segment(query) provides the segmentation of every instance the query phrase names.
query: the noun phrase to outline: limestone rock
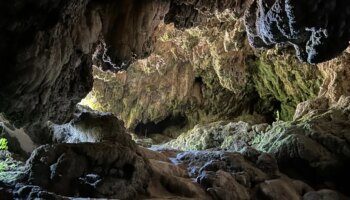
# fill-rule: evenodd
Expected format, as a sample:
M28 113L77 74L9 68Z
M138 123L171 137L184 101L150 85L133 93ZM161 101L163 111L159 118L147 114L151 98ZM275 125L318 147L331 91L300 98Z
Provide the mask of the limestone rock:
M188 166L188 170L191 177L196 177L197 182L203 186L213 199L260 199L264 198L273 199L300 199L304 194L313 190L311 187L304 183L293 180L280 173L277 166L276 161L272 156L255 151L257 156L266 161L264 166L257 160L252 160L238 153L213 151L192 151L179 154L177 158ZM266 159L268 157L271 159Z
M200 121L204 123L224 118L235 117L246 110L249 110L248 105L254 95L250 97L244 95L245 91L255 93L247 85L246 66L244 62L244 52L234 50L235 42L245 42L230 39L235 35L238 22L230 13L214 16L207 24L191 29L182 31L177 29L172 25L161 25L155 34L158 38L154 51L148 58L136 61L124 72L107 74L94 68L94 75L95 81L93 90L83 102L94 109L112 112L125 122L126 127L132 130L140 123L146 124L152 122L157 124L170 117L182 116L187 120L186 124L193 126ZM222 28L216 25L223 23Z
M1 67L0 98L0 109L17 128L29 123L32 125L39 122L45 122L49 119L62 122L68 119L74 110L74 105L80 101L92 87L91 64L91 47L88 42L97 41L101 26L100 18L96 16L96 12L86 11L88 1L84 0L70 1L62 3L50 1L42 1L14 3L2 2L1 7L2 19L0 25L3 42L0 48L1 59L5 67ZM30 10L35 12L25 12Z
M349 98L341 97L338 103L334 105L328 110L321 110L318 112L311 112L299 119L293 122L277 122L268 128L262 129L255 128L248 124L243 122L236 123L222 122L214 123L203 126L198 126L163 146L167 148L177 148L187 150L224 149L243 152L244 151L257 161L258 158L254 152L250 152L249 148L252 147L264 152L272 153L275 156L282 171L290 175L297 177L302 177L318 187L332 183L336 188L346 191L347 187L345 183L350 176L347 169L349 162L350 154L349 137L348 133L350 129L348 121L349 115Z
M10 152L22 155L23 156L28 157L31 153L37 146L32 140L29 136L24 130L23 128L19 129L15 128L9 121L0 114L0 138L4 138L8 141L7 145Z
M204 150L214 148L227 149L239 151L244 147L252 145L252 142L258 133L253 130L256 127L244 122L231 123L222 121L223 122L217 122L205 125L197 125L191 130L187 132L182 134L177 138L161 146L166 148L170 148L182 150Z
M83 108L78 108L75 118L68 123L63 125L51 124L50 128L52 132L52 141L56 143L81 143L88 142L92 143L105 142L110 142L117 141L122 144L126 146L134 147L135 145L131 140L131 136L127 133L122 122L116 117L110 113L106 113L95 111L87 110Z
M350 48L348 48L347 51L342 54L338 57L328 62L322 63L318 65L319 71L323 74L324 78L323 84L321 85L319 95L321 97L327 98L330 104L334 104L338 102L339 98L342 96L350 96L350 90L348 82L349 81L348 77L350 73L348 66L350 62L350 51L349 53Z
M319 89L324 77L329 75L320 72L322 71L318 68L311 65L299 62L292 54L288 48L283 50L276 48L277 49L268 50L256 54L258 58L250 59L247 61L252 67L251 69L256 72L251 72L251 74L255 88L259 94L260 98L267 102L274 102L281 105L276 118L282 120L292 120L296 108L299 103L307 100L316 98L319 92Z
M350 35L350 31L347 26L350 22L350 15L347 11L350 7L350 3L345 0L334 0L330 1L324 0L319 0L303 2L297 1L271 1L253 0L245 15L245 19L249 41L252 46L259 48L263 47L267 48L271 48L274 44L290 42L294 47L300 60L311 63L320 63L331 59L337 56L347 48L349 44Z
M1 14L0 29L0 35L3 41L0 47L0 58L4 66L0 70L0 110L18 128L24 126L33 133L39 132L40 126L50 120L55 123L66 123L72 116L76 105L91 90L93 81L92 76L92 61L102 63L110 68L117 67L123 63L129 64L133 59L145 57L152 49L153 31L163 19L169 8L169 1L154 0L141 3L137 1L102 1L89 0L67 1L38 0L17 3L13 2L1 2L0 7ZM107 43L104 50L100 56L98 49L101 43Z
M184 30L179 30L171 24L167 25L161 24L154 35L159 38L154 45L154 51L148 58L136 61L125 71L117 73L106 73L94 67L94 89L82 103L94 109L113 113L125 122L126 127L133 133L138 125L152 125L157 126L163 123L170 123L169 127L175 127L167 119L176 118L183 118L176 130L167 131L180 133L198 124L209 123L214 121L232 119L240 115L257 113L266 116L271 121L278 110L282 120L292 119L297 104L317 96L319 85L321 84L322 76L317 68L305 64L300 65L296 58L287 54L288 52L273 50L266 52L254 52L247 43L242 19L236 17L234 13L226 11L221 13L216 13L197 26ZM161 130L154 133L161 134L167 130ZM151 131L143 131L150 135Z
M27 163L29 171L28 183L39 186L46 191L65 196L93 197L98 198L105 197L112 198L129 199L136 198L137 195L145 192L149 178L149 170L147 161L135 153L135 150L121 145L117 143L97 143L93 144L85 143L79 144L66 144L48 145L42 146L35 150Z

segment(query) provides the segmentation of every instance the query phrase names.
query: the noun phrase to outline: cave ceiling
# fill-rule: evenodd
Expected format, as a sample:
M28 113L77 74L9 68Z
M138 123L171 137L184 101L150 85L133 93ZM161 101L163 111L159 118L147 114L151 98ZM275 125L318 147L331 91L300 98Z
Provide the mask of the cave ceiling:
M117 70L126 66L135 60L146 57L152 52L153 34L160 22L174 23L177 28L188 28L202 22L208 15L228 9L238 17L245 15L245 22L249 41L252 46L258 48L270 48L277 44L290 44L294 46L297 55L301 61L311 63L319 63L333 58L339 55L348 45L350 34L350 2L346 0L312 0L307 1L287 0L258 0L254 1L236 0L219 0L215 1L203 0L148 0L144 1L80 0L73 1L53 0L29 0L27 1L1 1L0 6L0 36L3 40L0 44L0 58L2 62L0 70L0 111L18 126L23 126L51 120L55 122L66 122L73 114L75 105L91 90L93 84L92 67L94 63L105 69Z

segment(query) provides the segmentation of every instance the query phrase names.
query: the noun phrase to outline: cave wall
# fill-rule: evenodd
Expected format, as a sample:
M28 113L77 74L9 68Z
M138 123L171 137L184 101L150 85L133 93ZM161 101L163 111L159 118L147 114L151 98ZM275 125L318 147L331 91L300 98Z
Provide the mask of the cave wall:
M324 62L338 56L348 47L350 38L350 31L349 27L350 21L350 3L346 0L334 0L330 1L326 0L296 1L275 1L253 0L246 12L245 19L249 41L251 45L257 48L271 48L276 44L285 43L289 43L293 45L296 51L298 58L302 61L310 63L319 63Z
M55 121L65 121L74 106L92 88L91 63L91 48L88 44L97 41L102 24L99 17L93 12L87 12L86 7L89 1L81 0L68 2L58 1L29 1L18 3L1 3L1 15L0 32L2 40L0 51L2 63L0 75L0 108L10 120L19 126L29 123L35 123L39 121L46 121L50 118Z
M187 118L189 124L195 124L199 122L206 122L223 118L232 118L245 111L249 113L249 102L253 97L247 97L243 91L245 89L250 90L247 85L246 68L243 52L235 51L236 45L242 45L229 37L236 35L236 21L230 13L226 15L218 16L203 26L183 31L177 29L172 25L161 25L156 33L158 40L155 45L155 49L151 56L145 59L137 61L129 67L127 71L115 74L111 73L107 74L98 69L94 69L95 84L93 90L83 102L93 108L112 112L122 118L128 128L134 128L140 121L156 123L171 115L181 114ZM216 25L220 23L225 24L221 28Z
M312 7L311 3L305 3L272 1L265 5L258 1L225 0L221 1L176 0L170 1L159 0L135 1L87 0L71 1L50 1L1 2L0 36L3 40L0 46L0 56L2 63L0 70L0 111L17 126L33 125L51 120L58 123L65 122L70 118L75 106L92 88L92 62L106 70L120 69L139 59L150 67L154 65L156 55L167 48L154 47L153 43L156 42L154 33L159 23L165 19L166 24L173 22L176 28L195 28L187 30L189 44L182 44L188 52L192 47L198 55L193 54L194 58L185 58L185 64L193 65L197 71L190 80L200 77L205 85L211 90L213 85L220 86L216 102L225 102L225 106L203 103L202 107L210 107L211 111L205 112L203 116L218 116L222 115L231 116L243 101L242 88L247 88L246 80L251 80L244 75L238 77L236 73L245 73L247 65L240 65L247 60L238 50L232 50L230 45L238 45L232 41L245 34L242 22L225 30L226 25L220 18L216 25L220 25L219 29L213 31L225 31L221 33L212 32L208 47L218 37L219 44L206 49L197 44L196 38L206 36L201 33L202 24L210 24L217 14L229 10L235 23L247 11L244 18L250 44L256 47L270 48L272 44L287 42L291 43L299 50L297 56L309 62L317 62L329 59L339 54L348 44L349 32L347 28L348 18L346 10L350 7L346 1L340 0L330 2L320 1ZM299 90L310 94L299 99L300 92L285 93L293 99L283 98L271 91L273 98L283 103L292 104L285 115L288 119L296 103L314 96L319 80L314 84L312 79ZM137 116L143 115L144 120L164 118L159 116L152 111L145 114L138 111L131 111ZM326 65L321 69L323 76L328 76L330 68ZM207 77L203 76L203 67L213 69ZM204 54L212 55L215 61L204 58ZM294 25L288 28L283 25L292 20ZM329 88L326 93L330 96L335 89ZM312 8L309 12L301 13L303 8ZM308 56L306 60L302 53L305 49ZM314 14L325 20L313 19ZM335 80L334 76L327 79L329 83ZM315 71L306 72L305 78ZM325 55L327 47L331 50L329 54ZM322 92L328 87L323 83ZM307 33L297 32L304 28ZM256 45L256 41L262 41L261 45ZM230 63L241 63L229 67ZM280 22L274 17L282 17ZM341 71L340 67L336 74L340 75ZM239 102L233 106L232 100ZM190 61L200 59L199 63ZM330 35L321 35L328 31ZM260 97L264 93L258 90ZM269 30L266 35L262 30ZM262 86L261 81L254 81ZM232 28L239 29L233 33ZM152 51L156 52L148 58ZM338 18L336 13L342 13ZM325 25L323 21L331 22ZM310 90L305 89L308 85ZM294 33L290 35L284 33ZM317 43L318 38L321 42Z
M92 89L93 82L92 73L92 62L106 63L105 56L114 61L129 63L135 53L139 57L145 56L152 48L152 32L168 11L169 1L153 0L145 1L141 3L134 1L95 1L89 0L67 1L48 1L3 2L0 3L1 18L0 23L0 36L2 40L0 47L0 57L2 64L0 71L0 110L16 127L27 126L30 132L40 129L41 125L49 120L59 124L71 119L76 104ZM103 57L96 51L101 43L105 43L108 50Z
M230 11L219 12L203 21L194 27L183 30L178 28L176 24L161 24L154 34L158 39L154 45L154 51L148 58L136 61L126 71L118 73L106 73L96 68L94 70L95 85L92 91L82 103L98 110L112 112L123 120L126 126L132 130L140 123L152 122L157 123L163 120L169 116L181 114L187 118L189 127L219 120L234 120L241 115L252 114L259 114L286 120L292 119L297 104L317 96L323 77L318 67L307 64L301 64L295 56L289 55L290 51L275 49L267 51L253 50L248 43L242 18L237 18L237 14ZM279 110L279 117L274 113ZM243 116L246 120L254 121Z

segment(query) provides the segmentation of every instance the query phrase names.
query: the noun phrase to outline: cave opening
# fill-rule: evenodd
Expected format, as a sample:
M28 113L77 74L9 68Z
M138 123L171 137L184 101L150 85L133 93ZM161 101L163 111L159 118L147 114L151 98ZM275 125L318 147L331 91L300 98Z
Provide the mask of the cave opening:
M196 77L195 78L194 83L197 84L202 85L203 83L203 78L200 76Z
M137 135L141 135L146 137L151 134L162 133L168 128L174 126L181 128L183 128L187 123L187 118L180 114L175 114L177 115L170 115L164 119L159 122L147 122L145 123L141 122L137 124L134 130L134 131Z

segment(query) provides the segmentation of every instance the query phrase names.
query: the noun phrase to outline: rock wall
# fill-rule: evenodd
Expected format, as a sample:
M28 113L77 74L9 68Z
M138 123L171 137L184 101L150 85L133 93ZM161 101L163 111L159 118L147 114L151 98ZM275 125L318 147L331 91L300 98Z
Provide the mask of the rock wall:
M288 48L282 50L277 49L269 50L257 53L257 58L248 60L249 64L252 65L252 72L251 72L254 85L259 94L260 98L266 101L278 101L280 105L276 112L278 112L276 118L284 120L289 120L293 119L296 106L301 102L309 99L313 99L317 97L320 89L321 84L324 84L323 78L329 75L326 73L322 73L322 71L319 67L299 62L292 54Z
M221 118L232 118L242 113L251 111L250 103L256 96L246 96L248 92L255 93L247 84L247 68L244 57L245 52L236 50L239 42L245 42L229 39L234 36L238 37L236 22L231 14L212 19L210 23L203 26L183 31L178 30L172 25L162 25L156 33L159 38L155 46L155 51L149 58L137 61L129 67L127 71L115 74L111 73L106 73L94 68L95 83L92 93L83 102L94 108L112 112L121 117L128 128L134 128L141 120L145 123L150 121L157 123L169 116L181 115L187 118L190 124L215 120ZM216 27L218 23L223 23L224 27Z
M220 85L224 87L215 89L209 93L217 92L221 94L217 101L226 102L230 101L231 109L224 111L227 107L219 110L212 104L200 104L206 107L213 107L212 111L199 115L207 116L214 115L213 119L223 114L230 116L251 109L239 103L233 105L232 101L243 102L243 96L245 101L255 95L244 95L241 89L252 90L245 82L251 79L236 73L245 74L247 57L240 50L246 51L246 46L242 47L244 31L243 22L237 19L242 17L248 6L250 6L245 19L250 40L253 33L264 27L253 27L252 22L256 20L266 25L270 24L264 19L271 15L265 13L270 9L272 14L276 6L266 5L272 7L260 12L265 14L258 18L254 18L256 9L261 3L250 4L250 1L219 1L215 2L203 1L175 1L149 0L141 3L135 0L116 2L108 0L101 1L87 0L80 0L75 2L51 1L43 1L15 3L1 3L1 36L4 42L0 45L0 53L2 62L0 84L0 111L17 126L40 124L49 120L62 123L67 121L72 115L75 106L92 88L91 64L93 63L105 70L117 71L126 67L136 60L149 56L152 51L156 51L150 58L139 62L155 62L157 56L162 57L171 55L161 55L160 51L170 50L170 41L162 34L154 35L155 30L163 19L168 23L174 22L175 27L182 28L197 27L183 32L184 36L188 39L187 43L175 42L176 49L184 47L181 52L174 52L179 61L191 63L197 71L212 67L215 72L205 78L202 72L196 72L197 81L202 82L208 87L219 85L217 80L210 83L209 79L214 80L215 75L219 77ZM345 29L347 21L347 14L343 15L339 23L334 23L334 31L322 44L319 50L316 43L315 52L323 51L324 47L332 46L329 40L334 39L337 33L343 33L338 40L341 47L349 34ZM282 107L282 118L290 118L294 105L305 97L297 97L298 101L274 94L274 99L287 105ZM323 9L320 16L328 19L326 13L331 13L331 15L348 7L348 3L338 0L336 5L330 4L320 5ZM158 116L144 113L143 121L151 120L156 121L169 115ZM227 12L231 14L231 20L217 18L215 13ZM332 27L315 24L310 20L310 25L329 31ZM306 93L313 97L316 91L312 86ZM297 10L291 10L292 15L299 10L304 4L295 4ZM316 38L318 31L311 31L309 35L311 39ZM164 44L159 45L161 42L155 40L156 36L162 39ZM328 56L332 57L344 47L340 49L335 49L335 53ZM172 66L175 61L164 61ZM210 55L214 60L204 57L205 54ZM237 97L227 98L228 94L233 94ZM290 5L279 4L285 9ZM234 67L228 65L232 63L239 63ZM188 53L194 47L195 53ZM219 41L214 45L214 37ZM196 41L205 38L209 41ZM302 87L311 85L302 83ZM301 94L297 91L289 94ZM308 70L305 77L310 77ZM193 94L197 96L198 88ZM129 124L136 123L131 119ZM213 25L220 26L216 30ZM156 41L159 47L154 47ZM258 90L259 94L266 93ZM305 93L304 88L299 89ZM234 107L241 108L236 111ZM157 63L147 64L151 66Z
M288 50L276 49L262 52L251 49L246 39L243 20L230 10L217 13L195 27L182 30L175 28L176 24L160 25L154 35L158 38L154 46L154 51L148 58L137 61L131 65L126 71L117 73L105 73L98 69L94 69L94 77L95 81L93 90L82 103L98 110L112 112L123 120L127 128L134 129L140 123L146 124L152 122L156 124L161 122L169 116L181 116L187 119L187 124L190 128L199 123L206 123L221 120L232 120L240 115L251 114L258 114L266 116L269 122L277 118L285 120L292 120L297 104L308 99L316 97L323 78L317 67L306 64L300 64L296 57L288 54Z
M65 2L57 1L30 1L18 3L1 3L1 37L3 41L0 48L0 52L2 63L0 74L0 109L12 121L18 126L50 119L57 121L65 121L76 104L92 88L91 63L91 57L92 49L90 44L96 42L102 27L101 21L96 12L90 12L86 10L87 0Z
M0 110L17 127L27 126L28 132L33 133L40 133L41 126L49 120L58 123L67 122L72 116L76 105L92 88L93 81L92 74L92 62L100 63L110 69L121 63L130 63L133 59L146 56L152 48L152 35L156 27L168 11L170 2L155 0L142 2L130 1L124 1L118 2L105 0L105 1L82 0L76 1L49 1L4 2L0 3L1 14L0 27L0 36L3 41L0 46L0 57L2 64L0 71ZM106 45L102 55L99 48L102 44Z
M279 43L289 43L293 45L300 60L311 63L320 63L331 59L339 55L348 47L350 38L350 31L349 27L350 19L350 13L347 11L350 7L350 3L345 0L334 0L330 1L324 0L318 0L305 2L297 1L272 1L254 0L250 5L245 15L245 19L249 40L251 45L258 48L270 48Z

